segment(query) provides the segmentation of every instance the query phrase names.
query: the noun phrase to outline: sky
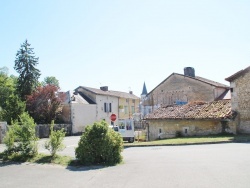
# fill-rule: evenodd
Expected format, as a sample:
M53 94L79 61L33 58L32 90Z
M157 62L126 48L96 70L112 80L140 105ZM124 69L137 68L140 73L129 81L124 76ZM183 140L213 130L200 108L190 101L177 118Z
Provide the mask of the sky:
M0 0L0 26L0 67L8 67L10 75L18 75L14 68L16 54L23 42L27 39L39 60L38 68L41 72L40 82L49 75L58 78L62 91L73 90L80 86L85 86L95 88L102 86L108 86L110 90L127 92L131 91L140 98L145 81L148 92L152 90L172 73L184 74L184 67L194 67L196 75L218 82L229 85L225 79L238 71L250 66L250 0L244 0L108 0L36 0L9 1Z

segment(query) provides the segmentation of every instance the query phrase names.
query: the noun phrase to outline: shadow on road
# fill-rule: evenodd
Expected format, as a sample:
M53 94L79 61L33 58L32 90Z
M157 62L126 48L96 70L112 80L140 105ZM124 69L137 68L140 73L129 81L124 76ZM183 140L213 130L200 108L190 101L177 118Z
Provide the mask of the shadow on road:
M72 166L70 165L66 167L67 170L75 172L83 171L87 171L98 170L103 169L111 166L96 165L94 166Z
M2 167L11 166L15 166L20 165L22 164L18 162L4 161L0 160L0 168Z

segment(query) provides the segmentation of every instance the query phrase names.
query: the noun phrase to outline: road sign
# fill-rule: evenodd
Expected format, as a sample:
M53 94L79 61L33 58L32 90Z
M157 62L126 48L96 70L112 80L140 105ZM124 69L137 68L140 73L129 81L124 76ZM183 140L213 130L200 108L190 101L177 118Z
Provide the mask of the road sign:
M112 122L113 120L113 123L116 119L116 114L111 114L110 118Z

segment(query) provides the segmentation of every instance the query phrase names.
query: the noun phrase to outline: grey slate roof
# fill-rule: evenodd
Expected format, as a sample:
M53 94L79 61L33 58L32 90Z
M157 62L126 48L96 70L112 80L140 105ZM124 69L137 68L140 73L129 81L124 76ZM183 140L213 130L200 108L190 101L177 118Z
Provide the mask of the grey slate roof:
M140 99L140 98L133 94L128 93L124 92L117 91L107 90L109 91L104 91L100 89L93 88L82 86L81 86L77 88L82 88L87 90L88 91L89 91L97 95L102 95L113 96L123 98L136 99Z
M147 95L147 91L146 86L144 81L144 83L142 93L141 95Z

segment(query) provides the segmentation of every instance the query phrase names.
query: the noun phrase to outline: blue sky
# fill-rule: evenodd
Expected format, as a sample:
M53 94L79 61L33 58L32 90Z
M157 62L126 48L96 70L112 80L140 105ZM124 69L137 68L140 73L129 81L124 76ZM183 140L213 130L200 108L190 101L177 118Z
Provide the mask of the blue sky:
M194 67L196 75L226 84L225 78L250 65L250 0L244 0L120 0L78 0L67 1L59 0L46 0L36 1L26 0L18 1L11 0L7 1L0 1L0 21L1 25L0 34L0 67L7 66L10 74L18 75L13 68L16 52L27 38L39 60L38 68L42 73L40 81L47 76L55 76L59 81L63 91L72 90L80 86L86 86L96 88L107 85L110 90L114 90L127 92L131 90L139 97L141 93L144 81L149 92L172 73L183 73L184 67Z

